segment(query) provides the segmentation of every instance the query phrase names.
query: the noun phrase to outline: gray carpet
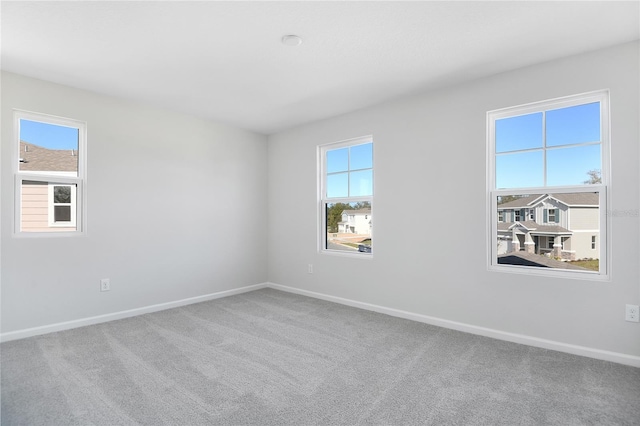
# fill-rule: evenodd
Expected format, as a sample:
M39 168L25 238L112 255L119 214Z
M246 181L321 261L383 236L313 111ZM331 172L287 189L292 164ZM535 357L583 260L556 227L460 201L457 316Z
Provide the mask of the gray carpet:
M1 344L2 425L363 425L640 425L640 369L476 336L270 289L263 290L132 318Z

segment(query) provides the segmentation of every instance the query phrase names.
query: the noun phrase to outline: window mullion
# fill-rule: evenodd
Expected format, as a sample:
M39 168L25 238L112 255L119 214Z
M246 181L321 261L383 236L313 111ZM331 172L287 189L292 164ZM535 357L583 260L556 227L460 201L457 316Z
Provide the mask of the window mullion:
M489 268L494 270L562 276L578 276L595 279L607 278L610 248L608 233L611 222L606 219L609 169L609 123L608 92L604 90L586 94L487 112L488 160L489 232ZM600 263L582 262L561 265L553 262L591 259L592 255ZM589 171L599 168L601 182L595 184ZM514 212L524 210L524 216L519 218L521 222L534 221L515 225ZM534 163L535 156L542 161L542 179L534 178L540 171L540 163ZM508 155L539 151L543 152L520 157L508 157ZM599 126L600 137L598 142L594 142L595 126ZM541 129L541 148L528 148L535 145ZM497 145L512 151L496 153ZM537 256L545 254L550 261L546 264L545 259ZM596 114L597 102L600 107L600 114ZM519 118L531 114L531 118ZM599 152L594 148L599 145Z
M14 166L15 194L14 235L21 237L32 237L78 235L84 232L86 219L85 210L86 136L86 122L25 111L14 110ZM55 192L55 187L69 187L61 192Z
M547 142L546 140L547 136L546 127L546 111L542 111L542 136L543 152L542 150L543 158L543 186L547 187Z
M373 165L367 163L372 163L372 141L370 136L323 146L319 148L318 152L321 157L319 162L320 205L319 247L321 251L344 255L354 255L371 254L372 213L371 209L373 198ZM327 173L329 167L335 169L345 169L338 172ZM351 173L365 171L364 175L353 176ZM329 177L342 175L346 173L346 178L342 176L329 180ZM329 197L328 194L339 194L344 196ZM367 170L371 170L371 175L367 176ZM342 166L346 160L346 167Z
M60 183L72 183L77 184L83 181L82 177L70 175L57 174L41 173L23 172L19 172L15 174L17 178L22 180L43 182Z

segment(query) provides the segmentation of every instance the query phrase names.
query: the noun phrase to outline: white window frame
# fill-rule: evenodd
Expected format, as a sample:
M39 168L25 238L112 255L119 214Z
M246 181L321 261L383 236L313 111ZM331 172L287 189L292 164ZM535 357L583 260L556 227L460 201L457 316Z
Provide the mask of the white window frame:
M64 184L52 183L50 182L48 186L48 223L50 227L76 227L77 203L77 187L72 184ZM66 186L71 188L70 195L70 203L56 203L54 196L54 188L57 186ZM70 221L55 221L55 206L66 206L70 206Z
M487 245L487 267L489 271L579 279L610 281L610 258L611 254L610 227L606 212L610 210L609 205L608 189L610 185L610 114L609 91L608 89L500 109L487 112ZM601 137L600 141L601 159L601 183L593 184L500 189L496 188L495 122L500 119L592 103L600 102L601 120L600 125ZM508 195L523 195L553 193L578 193L581 192L599 193L599 220L601 240L599 258L600 272L563 269L541 268L526 266L497 264L497 248L495 242L497 238L497 197ZM544 150L553 148L542 147Z
M327 176L326 153L333 150L370 143L374 147L372 134L371 135L351 139L322 145L318 146L317 154L318 156L318 209L319 213L318 218L318 250L320 253L331 254L342 256L351 256L361 258L372 258L373 253L369 252L333 250L327 248L326 215L326 205L329 203L347 203L368 202L371 207L371 214L368 219L372 221L374 205L375 183L375 150L374 148L372 170L372 196L338 197L328 198L326 195L327 187L326 180ZM373 239L373 222L370 226L371 232L371 239Z
M78 120L46 114L14 109L14 147L13 151L14 197L14 237L27 238L59 237L84 235L86 231L86 189L87 127L86 122ZM21 157L20 148L20 120L40 122L53 125L73 128L78 130L78 168L77 175L66 172L48 171L21 171L19 166ZM40 182L48 185L48 206L49 216L48 223L51 229L62 227L75 227L75 230L70 230L50 232L46 231L34 232L21 230L22 220L22 190L23 182ZM75 186L76 190L72 192L72 201L71 222L65 222L53 223L53 186L61 186L68 185Z

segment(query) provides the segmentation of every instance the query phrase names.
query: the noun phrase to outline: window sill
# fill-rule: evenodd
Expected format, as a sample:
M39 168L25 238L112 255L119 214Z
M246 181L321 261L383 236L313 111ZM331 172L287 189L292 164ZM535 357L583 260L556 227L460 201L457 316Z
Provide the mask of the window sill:
M507 273L523 275L529 275L555 278L593 281L610 282L611 280L609 275L593 271L566 270L556 269L547 269L528 266L508 265L494 265L492 264L487 267L489 272Z
M325 255L341 257L352 258L356 258L361 259L370 260L374 257L372 253L355 252L336 250L332 250L322 249L318 253Z

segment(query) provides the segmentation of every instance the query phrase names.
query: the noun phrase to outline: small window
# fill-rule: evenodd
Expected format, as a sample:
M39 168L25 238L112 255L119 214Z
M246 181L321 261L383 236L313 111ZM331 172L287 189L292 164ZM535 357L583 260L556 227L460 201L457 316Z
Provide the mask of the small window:
M591 237L591 249L594 250L596 249L596 237L595 235Z
M49 226L58 226L74 228L76 223L76 213L77 209L76 202L77 197L76 192L76 185L65 185L49 184Z
M84 225L82 221L85 166L86 124L75 120L15 110L15 145L17 153L15 160L15 216L16 220L15 229L17 235L41 235L45 233L59 235L70 235L82 233Z
M367 137L319 147L320 165L319 181L320 189L320 202L321 234L319 238L321 251L339 253L372 254L373 154L373 138Z
M606 211L609 179L609 95L608 90L590 93L487 112L488 140L487 194L489 199L488 265L490 270L509 272L575 277L594 276L598 278L607 278L608 253L606 244L597 244L584 233L593 230L605 242L608 227ZM516 222L524 219L525 223L509 224L503 223L511 209Z

